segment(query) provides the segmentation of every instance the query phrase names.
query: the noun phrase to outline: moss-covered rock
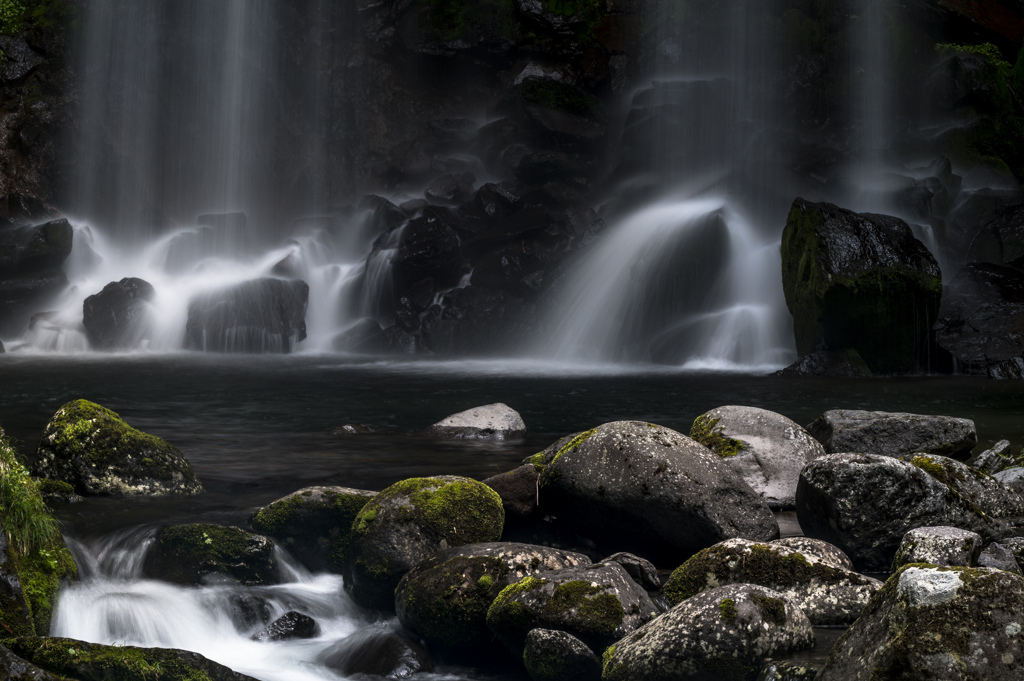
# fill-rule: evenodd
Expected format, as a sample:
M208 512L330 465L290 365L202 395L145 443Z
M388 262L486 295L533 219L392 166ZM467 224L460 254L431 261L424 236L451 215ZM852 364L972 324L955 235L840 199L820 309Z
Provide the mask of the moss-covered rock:
M942 289L941 273L935 260L922 243L914 237L909 226L897 218L872 214L858 214L827 203L813 203L797 198L792 206L782 237L783 290L793 319L798 353L805 356L823 344L830 349L855 348L874 373L906 373L921 366L927 346L928 333L937 315Z
M600 661L593 651L577 638L567 632L537 628L528 633L523 654L523 663L533 681L599 681L601 673Z
M80 399L63 405L48 423L39 442L32 471L36 476L68 482L82 495L126 496L145 495L154 496L199 494L203 488L192 467L179 450L162 439L137 430L129 425L116 413L95 403Z
M0 645L0 677L9 681L66 681L61 677L50 673L17 656L4 646Z
M271 538L286 549L312 571L328 571L341 573L354 519L367 502L375 496L376 492L340 487L317 487L302 488L256 511L250 520L250 524L255 531Z
M111 646L64 638L40 638L22 637L14 639L5 639L0 642L18 656L45 670L58 675L82 681L254 681L251 677L236 672L197 653L167 648L144 648L132 646Z
M428 478L412 478L395 483L370 500L359 513L352 525L352 535L344 566L345 588L360 605L390 610L394 606L395 589L403 576L419 563L450 547L471 543L495 541L500 539L504 523L504 513L500 497L483 483L459 476L439 476Z
M622 566L616 563L599 563L590 566L557 570L527 577L508 586L499 593L487 612L486 622L491 631L517 656L522 656L528 631L537 628L554 629L568 632L592 648L600 650L648 621L657 614L657 608L644 590L631 579Z
M983 545L982 539L977 533L953 527L943 526L913 528L905 534L893 560L892 568L894 572L905 565L917 563L926 563L938 566L960 566L967 567L974 566Z
M866 681L878 679L985 679L989 681L1007 681L1020 678L1020 666L1024 656L1024 578L1005 572L979 568L945 567L918 564L905 566L888 579L883 589L874 596L861 617L836 643L818 677L818 681Z
M494 639L486 625L487 612L493 601L506 586L528 576L552 570L589 565L591 561L581 554L539 546L505 542L466 545L447 550L419 565L403 577L395 592L395 608L402 625L428 644L433 650L444 651L456 650L467 651L486 647Z
M197 585L213 576L226 577L247 585L273 584L277 581L277 562L274 552L274 543L269 538L254 534L240 528L206 524L187 524L161 528L157 533L145 557L144 571L147 576L183 585Z
M669 612L653 620L604 651L602 681L695 681L707 679L726 681L750 681L768 657L781 657L791 652L812 647L814 638L810 624L800 609L784 595L764 587L747 584L733 584L705 591L677 605Z
M728 584L747 583L768 587L787 596L800 608L813 625L845 625L855 621L872 595L881 587L881 582L847 569L824 563L811 553L807 555L780 544L751 542L743 539L731 539L699 552L674 571L662 590L671 604L675 605L705 590Z

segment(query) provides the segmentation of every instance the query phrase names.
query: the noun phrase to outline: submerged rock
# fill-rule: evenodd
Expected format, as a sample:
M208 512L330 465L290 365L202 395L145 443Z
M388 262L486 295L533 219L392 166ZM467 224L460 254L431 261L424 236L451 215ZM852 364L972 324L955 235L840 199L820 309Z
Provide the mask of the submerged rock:
M907 532L902 539L892 565L893 572L906 564L926 563L938 566L960 566L967 567L974 566L982 547L982 538L977 533L953 527L942 526L916 528Z
M308 299L309 288L305 281L261 278L198 295L189 301L184 348L212 352L289 353L296 343L306 339L305 317Z
M279 641L314 638L320 634L320 627L314 619L303 613L295 611L289 611L274 621L269 626L253 635L251 639L255 641Z
M150 496L199 494L203 488L191 465L178 449L161 439L132 428L115 412L87 400L78 400L64 404L48 423L39 442L32 470L33 475L69 483L82 495L123 496L145 495Z
M974 422L968 419L945 416L856 410L829 410L808 426L808 430L824 447L828 453L853 452L897 456L914 453L926 453L952 457L965 456L977 443L977 434Z
M402 679L433 670L431 659L423 648L399 633L378 627L360 629L341 640L320 657L320 663L346 677L363 678L363 675L393 679Z
M155 295L155 290L151 284L139 278L124 278L117 282L111 282L104 287L101 292L87 297L83 304L83 324L91 346L101 350L137 348L149 335L151 322L148 303Z
M144 558L144 572L150 577L184 585L198 585L213 577L224 576L246 585L274 584L277 580L277 562L272 541L265 537L248 532L240 528L206 524L188 524L160 528Z
M443 550L464 544L496 541L500 538L504 523L504 513L499 496L484 484L471 479L455 476L438 476L429 478L414 478L395 483L370 500L358 514L352 526L352 538L346 553L343 575L346 590L356 602L367 607L390 609L394 607L395 590L403 576L415 566Z
M451 415L429 427L428 434L441 437L461 439L479 439L502 440L523 435L526 431L526 425L518 412L502 403L496 403L473 408Z
M1024 579L1006 572L979 568L906 566L891 576L857 621L836 643L816 681L867 681L876 679L947 680L970 678L991 681L1009 681L1020 677L1019 665L1024 656L1021 615L1024 610Z
M340 487L324 487L316 486L298 490L256 511L249 521L254 530L273 539L283 546L311 571L329 571L338 573L342 571L354 519L376 492Z
M779 371L776 375L787 376L822 376L840 378L859 378L868 377L873 374L857 351L851 348L836 350L823 349L819 348L801 357L791 365Z
M599 659L592 650L576 637L564 631L536 628L527 634L523 655L524 666L533 681L598 681L601 677L601 665Z
M803 428L783 415L759 408L739 406L722 406L697 417L690 432L690 436L716 453L756 492L760 494L771 510L795 509L795 494L800 471L806 463L825 454L825 449Z
M602 681L699 681L712 678L723 681L746 681L754 676L767 658L780 656L814 646L814 636L809 622L799 608L785 596L768 588L747 584L734 584L711 589L682 602L667 613L653 620L616 643L604 652Z

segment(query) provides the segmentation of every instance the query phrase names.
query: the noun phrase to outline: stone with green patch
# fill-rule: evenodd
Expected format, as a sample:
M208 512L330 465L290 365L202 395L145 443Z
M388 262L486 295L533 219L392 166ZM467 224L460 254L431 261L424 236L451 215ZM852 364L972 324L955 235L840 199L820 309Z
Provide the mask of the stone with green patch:
M276 583L278 569L273 540L236 527L199 523L164 527L157 532L144 560L144 572L150 577L184 585L197 585L213 579L225 578L247 585L263 585Z
M927 563L939 566L960 566L967 567L974 566L983 546L983 540L977 533L950 526L931 526L911 529L903 537L892 564L893 573L904 565L915 563Z
M601 664L594 652L584 643L568 632L538 628L530 631L527 636L523 654L523 662L527 672L534 681L599 681L601 674Z

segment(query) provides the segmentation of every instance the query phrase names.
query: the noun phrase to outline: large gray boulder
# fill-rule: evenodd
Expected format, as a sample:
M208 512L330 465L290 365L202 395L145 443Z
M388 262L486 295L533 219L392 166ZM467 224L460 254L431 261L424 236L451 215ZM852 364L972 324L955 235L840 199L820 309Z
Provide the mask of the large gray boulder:
M939 526L914 528L904 535L892 565L893 572L905 565L916 563L927 563L939 566L960 566L967 567L974 566L983 545L982 538L977 533L953 527Z
M822 445L800 426L783 415L756 407L734 406L722 406L697 417L690 432L690 437L703 444L720 456L753 490L762 496L772 510L786 510L795 508L795 493L800 470L813 459L826 453Z
M526 425L518 412L502 403L496 403L473 408L451 415L432 425L428 430L428 434L448 438L502 440L523 435L526 430Z
M1020 664L1024 657L1021 615L1024 610L1024 579L1011 573L980 568L907 566L892 575L855 624L836 643L815 681L873 681L877 679L948 681L967 679L984 679L988 681L1009 681L1020 679Z
M189 301L184 348L212 352L277 353L289 353L297 343L306 338L305 316L308 302L309 286L305 281L262 278L248 281L197 295Z
M141 278L125 278L108 284L99 292L86 298L83 304L83 325L92 348L103 350L137 348L149 337L152 321L149 303L155 296L155 290L151 284Z
M679 562L701 549L728 538L741 537L757 540L777 539L779 528L766 503L731 468L704 446L675 431L646 422L622 421L604 424L566 440L553 452L542 453L537 460L548 462L540 480L540 507L543 512L556 516L560 525L615 550L629 550L651 559Z
M1016 492L1020 495L1024 496L1024 467L1017 466L1012 468L1005 469L994 474L993 476L997 481Z
M516 655L522 654L528 632L538 627L565 631L580 639L593 650L601 650L639 627L657 614L658 609L643 589L635 583L622 566L616 563L598 563L589 566L551 571L522 579L501 591L488 610L486 620L488 628Z
M731 539L699 552L674 571L662 590L670 603L675 605L703 591L723 585L744 583L761 585L782 593L800 608L812 624L820 626L848 625L854 621L881 585L878 580L861 575L849 569L828 564L813 553L804 553L776 542L759 543L741 539Z
M724 681L747 681L755 676L766 658L783 656L795 651L813 647L814 637L810 623L798 607L784 595L765 587L747 584L733 584L705 591L681 603L665 614L646 624L605 651L602 681L701 681L713 679Z
M801 473L797 491L797 517L805 534L834 544L843 550L861 571L883 571L888 570L906 532L917 527L947 525L976 532L984 538L1000 538L1004 532L1003 525L980 510L978 505L929 473L927 469L899 459L882 455L841 453L819 458L807 465Z
M345 590L362 606L391 610L395 604L395 590L403 576L418 564L451 547L474 543L497 541L502 536L504 513L499 496L483 483L459 476L438 476L403 480L388 487L366 504L353 521L351 540L346 554L343 572Z
M420 564L402 578L395 591L395 610L403 627L416 635L435 650L472 650L487 646L493 638L486 624L487 612L493 601L505 587L530 575L553 570L591 565L591 560L582 554L540 546L507 542L471 544L449 549Z
M974 422L968 419L942 416L855 410L829 410L809 425L808 430L824 447L828 453L853 452L897 456L914 453L928 453L951 457L964 456L977 444L977 434Z

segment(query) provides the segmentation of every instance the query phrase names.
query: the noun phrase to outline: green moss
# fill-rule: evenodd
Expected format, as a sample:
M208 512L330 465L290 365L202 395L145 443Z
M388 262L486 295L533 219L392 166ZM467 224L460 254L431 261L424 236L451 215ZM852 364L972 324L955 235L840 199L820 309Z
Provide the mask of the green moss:
M720 420L702 415L696 418L691 428L689 437L710 449L723 459L735 456L746 448L746 444L741 441L723 435L721 429L717 427Z
M368 504L357 520L364 518L379 508L378 498L383 499L384 495L407 497L413 506L403 509L396 520L408 520L416 522L424 531L428 532L439 542L444 540L450 547L472 542L496 541L500 538L504 524L504 511L500 496L493 490L482 483L468 479L451 482L436 478L414 478L395 483Z
M248 585L274 583L275 562L273 558L274 545L272 541L239 528L202 523L164 527L158 531L146 560L147 572L159 578L180 584L198 584L203 575L221 573Z
M625 612L618 598L613 593L606 593L606 588L579 580L574 580L557 584L550 599L545 607L545 611L554 618L560 614L573 609L579 611L587 631L601 636L611 637L625 618Z
M765 620L770 621L779 626L785 625L787 620L785 609L785 603L780 599L768 596L758 593L753 593L749 596L758 608Z
M41 478L35 480L40 491L45 496L68 496L74 494L74 487L70 484L64 481Z
M494 583L494 579L491 575L485 574L480 577L477 581L478 587L485 590L489 590Z
M539 452L531 456L526 459L526 462L535 466L541 466L545 465L545 456L544 452Z
M377 507L368 508L364 505L363 509L355 518L354 523L353 532L359 534L366 534L371 524L376 520L378 512Z
M22 556L36 550L52 548L62 543L58 524L46 505L38 486L32 479L4 434L0 430L0 520L12 548Z
M730 624L734 624L737 618L738 614L735 601L730 598L725 598L720 601L719 608L722 620Z
M524 636L531 627L532 616L525 606L513 599L519 594L535 590L546 584L547 580L531 576L527 576L515 583L509 585L502 589L492 602L487 611L486 620L489 627L495 631L521 631Z
M613 665L613 662L616 650L616 645L611 645L605 649L602 655L602 678L608 678L614 673L621 669L621 665Z
M29 605L35 630L41 636L49 633L53 609L59 589L64 582L78 579L77 567L70 552L65 546L57 546L50 549L38 549L20 561L23 592Z
M597 427L579 434L558 450L551 462L552 466L565 454L578 450L581 445L597 433Z

